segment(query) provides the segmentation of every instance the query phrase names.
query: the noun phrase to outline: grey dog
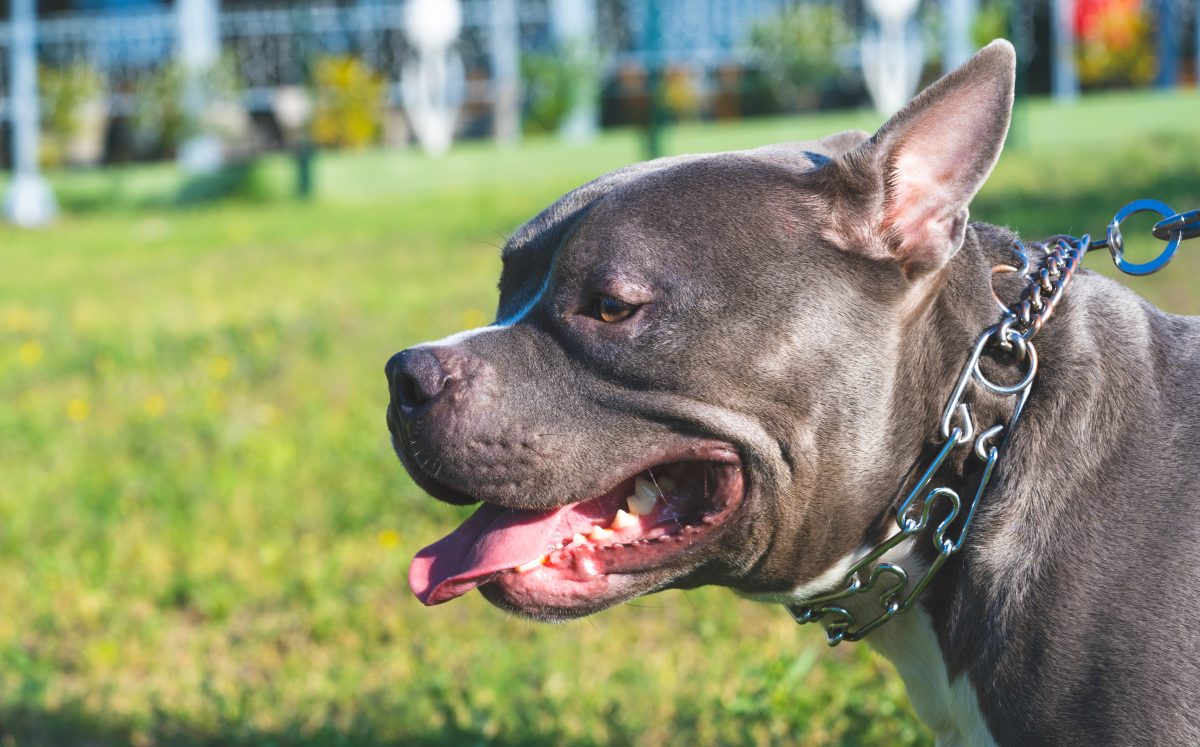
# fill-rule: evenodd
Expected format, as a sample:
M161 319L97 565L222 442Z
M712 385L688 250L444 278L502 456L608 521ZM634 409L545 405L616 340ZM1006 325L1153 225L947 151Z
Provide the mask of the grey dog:
M396 451L418 485L443 502L482 505L457 531L417 554L409 584L426 605L444 602L476 588L500 608L547 622L582 616L657 590L717 584L762 601L799 603L837 587L850 565L894 531L897 504L938 437L937 422L974 339L999 318L994 298L1017 295L1027 281L992 269L1012 262L1012 232L968 221L968 205L993 168L1006 138L1013 99L1015 54L1000 40L922 93L873 135L854 133L742 152L668 158L621 169L570 192L516 232L505 248L496 323L406 350L390 360L388 422ZM1042 368L961 553L953 557L914 606L866 638L897 665L917 711L945 744L1200 745L1200 319L1167 315L1112 280L1081 270L1038 341ZM1010 405L986 392L969 390L974 412L1002 423ZM895 557L915 569L931 561L924 542L898 546Z

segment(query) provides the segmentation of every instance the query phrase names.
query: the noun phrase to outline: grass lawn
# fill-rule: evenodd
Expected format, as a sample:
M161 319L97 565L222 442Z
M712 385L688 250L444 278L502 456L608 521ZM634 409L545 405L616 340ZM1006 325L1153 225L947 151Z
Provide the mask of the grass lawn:
M619 131L582 150L538 140L507 151L470 143L438 163L408 152L321 156L318 196L310 205L282 199L290 176L285 159L267 159L236 179L238 199L180 208L186 197L223 185L186 183L168 166L53 176L68 215L44 232L0 232L0 745L385 744L428 745L681 744L929 744L890 666L859 644L827 651L820 630L795 626L781 609L751 604L720 590L662 594L578 623L548 628L508 618L475 595L433 610L420 607L403 581L409 557L464 514L422 497L403 474L386 441L382 364L396 349L491 320L502 237L557 195L590 177L639 158L637 135ZM1200 96L1117 93L1064 107L1036 101L1021 113L1012 147L977 203L974 217L1014 225L1030 238L1061 232L1100 231L1116 208L1134 197L1157 197L1185 210L1200 205L1195 154L1200 150ZM667 145L676 152L744 147L879 124L868 112L671 130ZM1171 311L1200 314L1199 246L1184 247L1174 267L1134 286Z

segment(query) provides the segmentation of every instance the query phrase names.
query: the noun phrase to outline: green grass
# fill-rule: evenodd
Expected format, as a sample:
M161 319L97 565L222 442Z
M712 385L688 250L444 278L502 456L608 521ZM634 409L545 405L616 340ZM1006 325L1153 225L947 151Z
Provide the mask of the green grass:
M581 622L548 628L508 618L476 596L424 610L407 592L404 575L410 555L463 515L422 497L402 473L385 439L383 361L401 347L490 319L501 237L561 192L601 172L639 158L637 136L621 131L580 150L541 140L510 150L468 144L438 163L407 152L321 157L318 195L307 206L284 199L291 174L286 159L268 159L222 185L186 183L168 166L53 176L68 215L40 233L0 229L0 707L0 745L67 744L503 744L929 744L891 668L862 645L826 650L819 630L797 628L781 609L744 602L721 590L662 594ZM1154 196L1186 209L1200 204L1196 165L1200 97L1137 94L1089 98L1067 109L1036 102L1023 113L1017 140L976 205L976 217L1011 224L1030 236L1098 229L1131 197ZM667 143L676 152L744 147L878 124L873 114L851 114L672 130ZM1200 313L1200 246L1184 248L1176 266L1136 287L1172 311ZM230 189L240 198L197 207L191 196Z

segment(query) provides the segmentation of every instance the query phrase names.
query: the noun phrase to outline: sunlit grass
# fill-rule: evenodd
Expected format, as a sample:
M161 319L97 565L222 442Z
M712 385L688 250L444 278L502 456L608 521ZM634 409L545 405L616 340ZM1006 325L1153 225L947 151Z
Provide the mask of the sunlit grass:
M489 320L495 301L498 242L562 190L640 156L634 133L616 133L581 151L540 140L510 151L472 144L437 164L410 153L321 157L318 199L310 205L288 201L289 162L268 159L247 199L185 209L170 206L183 181L167 167L53 177L65 205L77 209L45 232L0 231L0 610L0 744L339 744L928 744L890 667L860 645L826 651L820 631L797 628L782 610L740 600L721 590L663 594L570 626L543 627L505 617L475 595L445 607L422 609L403 583L408 558L463 514L421 497L395 463L383 427L383 363L396 349ZM1014 225L1033 237L1063 231L1100 230L1115 209L1132 197L1154 196L1183 208L1200 205L1195 166L1197 97L1112 96L1063 109L1040 103L1027 113L1024 147L1010 151L978 203L975 216ZM675 130L668 141L674 151L743 147L878 122L870 113ZM1178 267L1137 287L1175 312L1200 313L1200 250L1183 249Z

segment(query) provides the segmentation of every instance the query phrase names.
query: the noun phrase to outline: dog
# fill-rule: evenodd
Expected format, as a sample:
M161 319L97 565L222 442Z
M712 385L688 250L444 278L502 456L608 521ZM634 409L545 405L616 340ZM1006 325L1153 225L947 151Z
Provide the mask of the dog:
M839 588L852 564L895 534L897 505L940 440L937 423L974 340L999 319L995 298L1013 299L1029 281L1019 273L993 274L994 267L1013 264L1013 232L968 220L968 206L1001 154L1013 105L1015 53L1002 39L924 91L872 136L859 132L741 152L660 159L615 171L568 193L516 232L504 248L497 322L398 353L388 363L388 423L397 455L420 488L448 504L482 504L460 528L416 555L408 581L423 604L442 603L476 589L499 608L544 622L580 617L661 589L720 585L757 600L798 606ZM1166 315L1114 281L1081 269L1039 337L1038 376L963 543L913 605L866 637L900 672L918 713L945 745L1198 745L1200 737L1200 319ZM979 422L1007 422L1012 402L972 386L965 394ZM915 535L886 556L918 577L933 561L928 544ZM966 484L965 459L949 467Z

